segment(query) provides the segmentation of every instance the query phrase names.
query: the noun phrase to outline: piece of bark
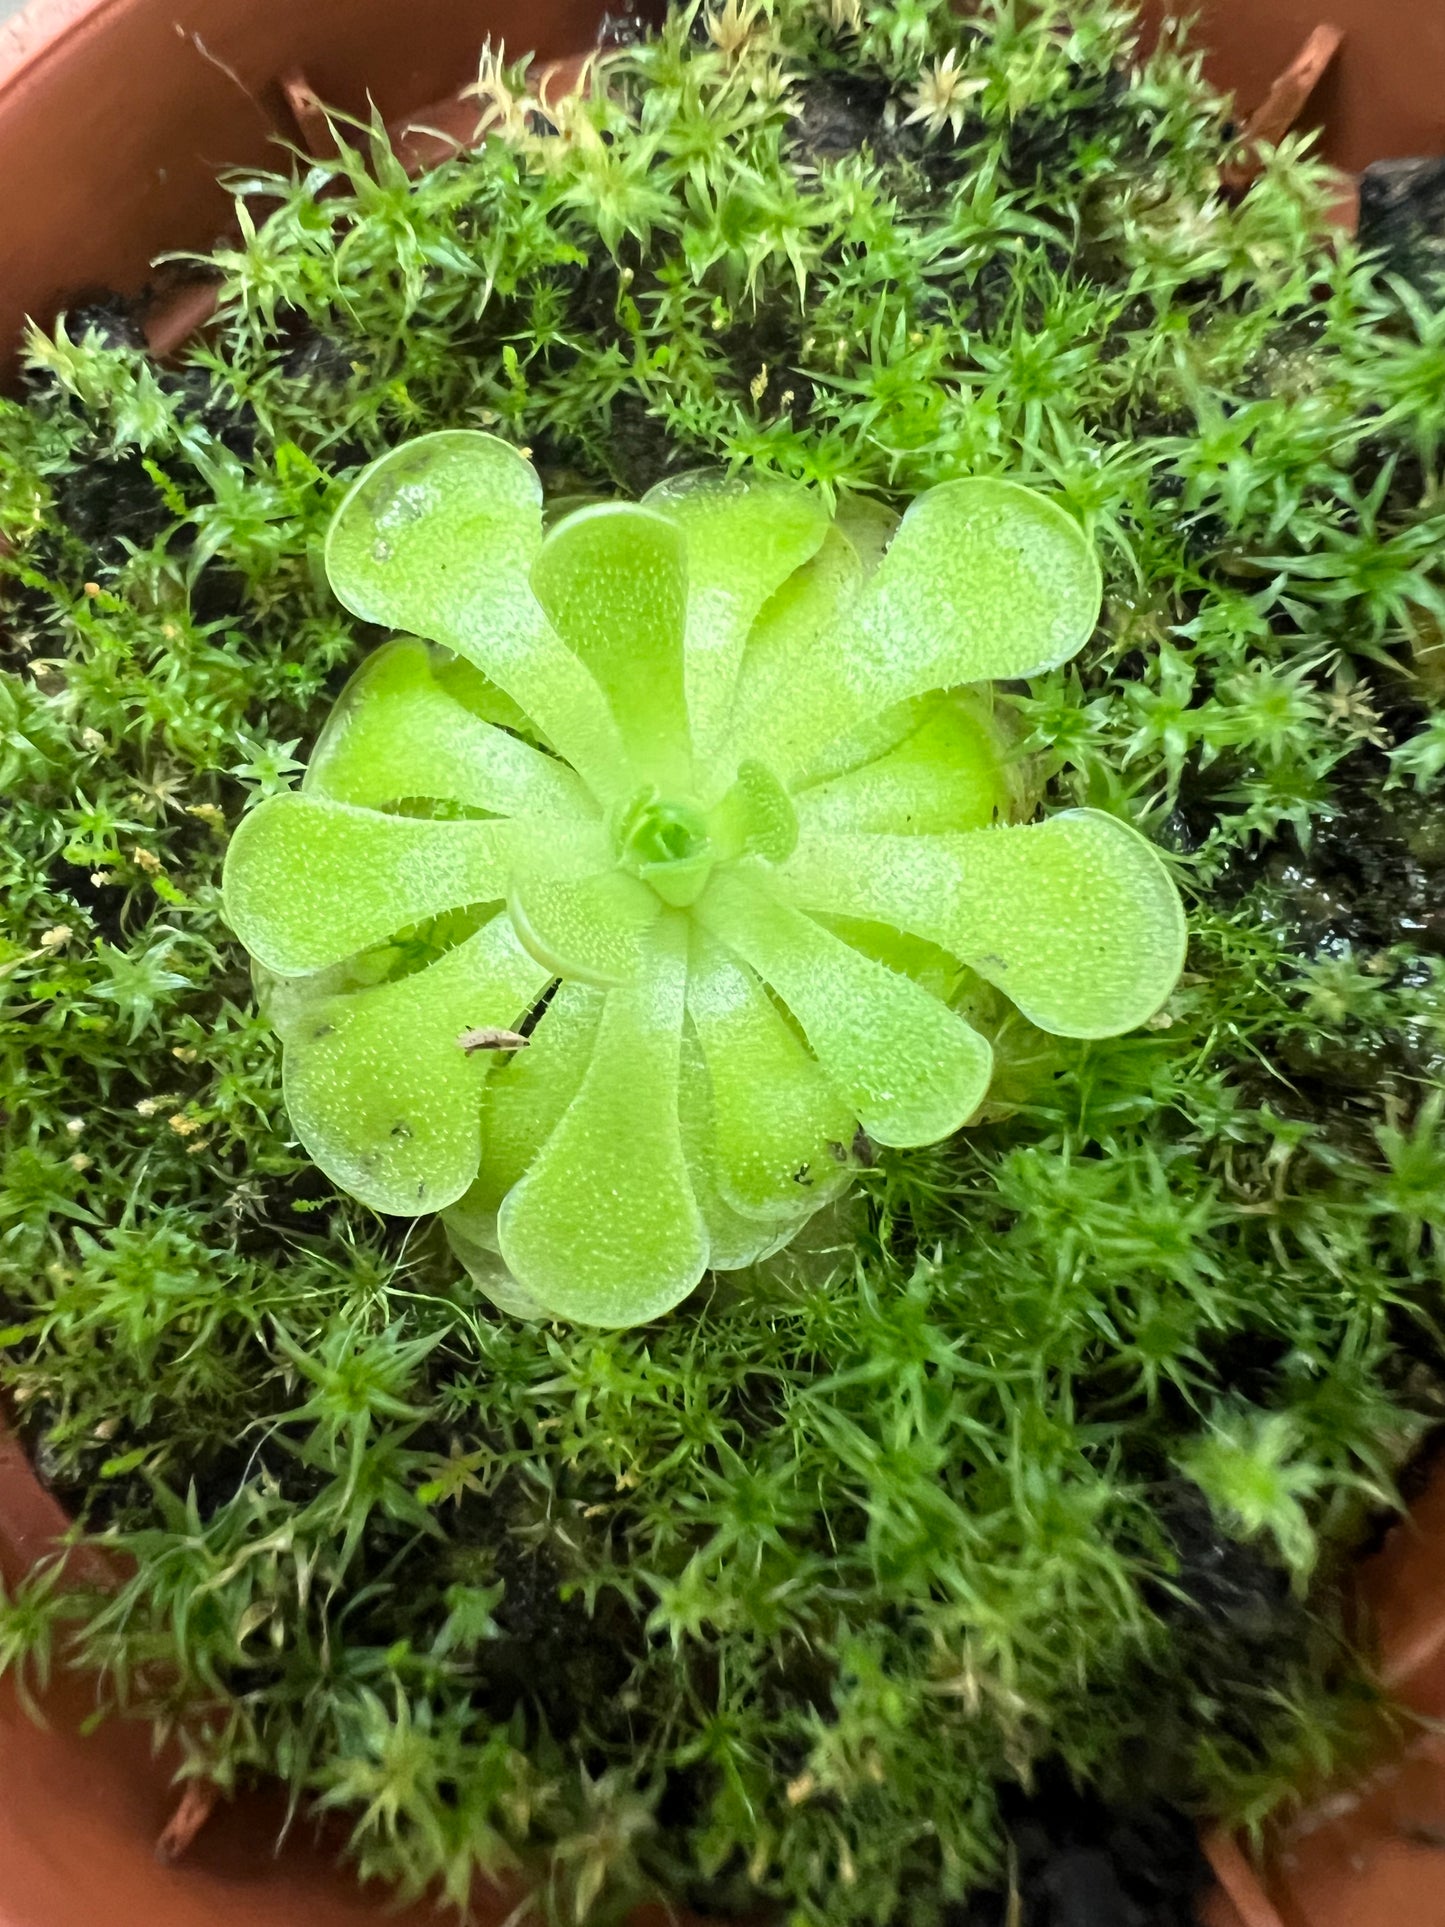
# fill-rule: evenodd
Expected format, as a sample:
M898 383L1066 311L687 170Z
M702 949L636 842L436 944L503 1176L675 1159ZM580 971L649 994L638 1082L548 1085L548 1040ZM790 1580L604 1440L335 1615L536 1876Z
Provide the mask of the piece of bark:
M219 1799L219 1789L213 1782L202 1779L191 1779L185 1783L176 1810L158 1838L154 1849L155 1859L164 1864L173 1864L187 1852L212 1814Z
M279 76L279 84L307 154L314 159L333 158L337 151L335 140L322 102L301 68L294 68Z
M1221 170L1222 182L1231 191L1243 191L1258 177L1264 167L1262 145L1277 145L1296 123L1310 97L1341 48L1346 35L1333 25L1321 25L1312 32L1297 56L1272 85L1263 101L1252 113L1239 134L1237 155Z

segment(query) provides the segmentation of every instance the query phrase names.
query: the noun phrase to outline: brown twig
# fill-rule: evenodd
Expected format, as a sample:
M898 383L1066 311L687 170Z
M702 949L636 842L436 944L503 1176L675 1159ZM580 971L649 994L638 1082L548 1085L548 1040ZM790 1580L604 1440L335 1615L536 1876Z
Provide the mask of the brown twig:
M212 1781L191 1778L185 1785L175 1811L158 1838L154 1849L155 1859L164 1864L172 1864L186 1853L212 1814L219 1799L219 1789Z
M279 85L300 135L302 147L312 159L334 158L336 147L323 103L300 68L292 68L279 77Z
M1275 80L1262 103L1253 111L1239 135L1237 156L1220 171L1224 185L1232 191L1242 191L1256 180L1264 167L1262 146L1278 144L1295 124L1313 92L1341 48L1345 37L1343 30L1331 25L1320 25L1311 34L1292 63Z

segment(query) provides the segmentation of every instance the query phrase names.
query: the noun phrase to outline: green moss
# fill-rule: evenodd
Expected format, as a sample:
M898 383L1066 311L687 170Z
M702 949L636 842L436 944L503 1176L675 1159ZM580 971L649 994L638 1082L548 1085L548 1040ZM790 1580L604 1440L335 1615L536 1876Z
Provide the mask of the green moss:
M1345 1734L1330 1578L1439 1407L1445 997L1439 967L1441 717L1426 700L1444 622L1437 310L1325 236L1321 171L1291 143L1236 205L1220 196L1221 108L1173 50L1127 73L1129 21L1110 8L988 9L961 25L941 3L778 5L690 21L604 65L593 102L546 138L514 101L506 138L410 183L377 147L243 188L243 240L221 254L223 326L177 370L158 371L100 316L33 342L29 399L0 411L5 640L0 761L13 792L0 871L6 1160L0 1192L7 1387L43 1469L91 1526L137 1557L135 1575L104 1599L33 1581L0 1612L0 1650L17 1669L93 1661L137 1713L192 1705L191 1766L225 1783L267 1772L349 1817L359 1863L416 1886L550 1848L554 1905L572 1915L648 1888L781 1898L800 1921L923 1922L1003 1865L997 1789L1051 1757L1108 1791L1141 1783L1252 1818ZM434 1228L394 1226L331 1191L290 1138L274 1038L219 910L220 856L248 798L292 788L342 683L376 639L323 589L319 552L334 506L365 460L418 431L479 425L529 446L554 496L646 489L665 471L724 461L895 501L965 471L1021 477L1083 517L1106 563L1105 617L1083 655L1011 700L1019 753L1052 802L1122 813L1167 849L1193 902L1189 973L1153 1028L1106 1042L1048 1040L977 993L1000 1063L989 1121L940 1148L887 1154L790 1264L629 1334L529 1328L480 1308Z

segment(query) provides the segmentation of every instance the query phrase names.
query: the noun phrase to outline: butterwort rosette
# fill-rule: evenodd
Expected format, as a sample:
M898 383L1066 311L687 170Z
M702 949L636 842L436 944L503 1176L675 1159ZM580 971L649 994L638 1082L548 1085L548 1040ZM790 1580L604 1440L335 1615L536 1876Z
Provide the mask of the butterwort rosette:
M1074 1039L1115 1035L1148 1019L1176 982L1185 933L1179 896L1152 847L1113 815L1080 808L1024 825L984 684L1052 669L1083 647L1100 611L1100 567L1078 524L1049 500L1004 479L962 478L928 490L899 519L858 500L832 515L812 491L776 480L689 476L662 483L639 503L587 503L547 523L538 475L519 452L487 434L447 430L399 447L364 472L338 509L325 554L334 593L357 617L400 634L365 661L328 720L298 791L271 797L242 820L228 853L224 897L284 1046L284 1099L298 1139L333 1182L383 1213L443 1213L458 1253L497 1302L518 1312L621 1327L656 1317L684 1299L709 1268L740 1268L777 1249L850 1180L855 1140L914 1147L947 1137L976 1113L990 1086L991 1045L940 990L937 958L998 988L1038 1027Z

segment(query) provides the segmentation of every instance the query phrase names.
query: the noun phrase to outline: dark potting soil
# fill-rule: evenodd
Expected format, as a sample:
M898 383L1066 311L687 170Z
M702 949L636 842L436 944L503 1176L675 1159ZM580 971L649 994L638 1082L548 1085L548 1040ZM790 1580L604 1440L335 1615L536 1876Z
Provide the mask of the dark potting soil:
M1196 1902L1210 1884L1211 1873L1199 1845L1197 1819L1168 1796L1171 1768L1181 1755L1178 1736L1152 1726L1119 1768L1112 1794L1078 1789L1061 1762L1044 1763L1028 1789L1004 1788L1000 1805L1010 1853L1009 1881L974 1897L950 1917L950 1927L1196 1927ZM1151 1589L1151 1606L1168 1628L1171 1679L1190 1678L1203 1696L1215 1692L1221 1678L1238 1678L1255 1668L1261 1681L1274 1677L1307 1637L1307 1610L1291 1590L1288 1572L1259 1542L1242 1542L1223 1533L1205 1496L1195 1485L1174 1473L1151 1491L1151 1510L1170 1540L1175 1569ZM1241 1696L1234 1721L1224 1708L1214 1721L1247 1745L1258 1713L1254 1703ZM1143 1663L1124 1688L1147 1703L1152 1697L1149 1667ZM1134 1798L1124 1787L1147 1789L1146 1797Z
M830 76L811 74L794 90L795 114L789 129L792 139L816 162L836 161L856 153L866 145L881 156L896 151L898 143L893 131L883 126L883 115L890 96L889 82L879 76L853 73Z
M1366 168L1360 182L1359 240L1364 247L1381 250L1386 270L1401 275L1423 288L1445 272L1445 157L1378 161Z
M1364 967L1395 968L1397 982L1415 981L1427 967L1421 963L1391 966L1386 953L1397 946L1445 957L1445 807L1382 792L1385 769L1381 753L1365 747L1334 773L1337 812L1314 826L1308 845L1288 834L1260 858L1237 863L1220 884L1224 899L1259 891L1265 910L1308 962L1350 957ZM1345 1148L1358 1151L1371 1143L1373 1128L1391 1101L1404 1101L1441 1068L1441 1043L1429 1026L1351 1041L1317 1031L1293 1030L1260 1046L1288 1077L1271 1101L1318 1126Z
M1177 1809L1155 1801L1111 1808L1074 1788L1060 1770L1045 1770L1031 1794L1005 1795L1003 1806L1011 1859L1009 1885L979 1894L948 1916L949 1927L1197 1927L1196 1902L1211 1880L1193 1821Z
M93 553L97 567L114 566L124 562L127 540L143 547L155 540L172 516L140 453L114 457L96 456L87 466L65 472L57 489L56 509L68 527Z
M1151 1493L1151 1510L1168 1536L1176 1562L1175 1572L1155 1586L1152 1604L1176 1641L1223 1643L1235 1650L1248 1649L1265 1659L1262 1648L1282 1637L1292 1642L1303 1609L1292 1595L1288 1570L1265 1550L1265 1540L1246 1541L1224 1534L1206 1497L1193 1482L1174 1474Z
M647 1644L642 1619L614 1588L604 1589L591 1611L569 1586L569 1575L546 1544L533 1542L526 1534L527 1501L522 1481L510 1475L491 1494L465 1493L452 1512L446 1566L455 1585L501 1585L501 1594L491 1612L494 1630L467 1655L476 1679L473 1703L498 1725L520 1715L530 1723L539 1721L556 1741L567 1741L585 1725L598 1735L627 1734L632 1713L619 1697Z

